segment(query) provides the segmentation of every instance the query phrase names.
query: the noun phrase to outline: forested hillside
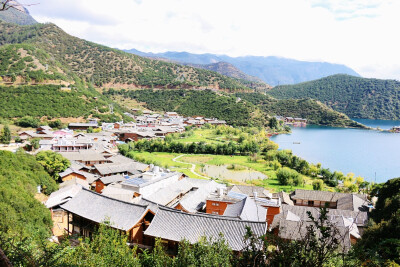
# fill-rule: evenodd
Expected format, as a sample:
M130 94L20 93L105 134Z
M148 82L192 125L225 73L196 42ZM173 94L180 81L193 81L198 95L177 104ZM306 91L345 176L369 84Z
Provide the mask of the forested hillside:
M17 50L17 55L8 56L6 61L1 61L3 74L7 79L14 74L13 69L15 65L21 66L27 52L35 52L40 51L46 53L51 62L41 62L57 68L56 72L63 73L65 77L60 79L72 80L75 75L98 86L140 87L151 88L155 87L162 88L180 88L205 87L218 89L237 90L245 90L250 88L238 79L233 79L212 71L145 58L80 39L69 35L53 24L37 24L30 26L22 26L0 22L0 45L11 44L30 44L30 51L21 51L19 47L7 48L13 50ZM29 77L28 70L18 68L18 76ZM40 67L30 66L31 69L40 69ZM37 65L38 61L33 60L32 64ZM55 72L46 69L50 73Z
M120 121L123 117L124 110L93 89L83 89L83 86L76 86L66 89L56 85L37 85L33 86L28 85L24 86L13 87L5 86L0 86L0 114L0 118L12 118L28 116L37 117L47 116L55 118L60 117L82 117L86 118L90 116L99 118L104 121ZM109 104L114 104L114 114L110 114L109 109Z
M44 193L49 194L57 189L56 183L36 160L34 156L29 155L22 151L16 153L12 153L7 151L0 151L0 248L4 250L13 262L18 262L25 261L26 264L30 260L24 255L16 256L15 251L23 250L26 254L30 251L35 251L35 245L44 242L51 234L51 229L52 223L50 211L34 197L37 190L37 185L41 185L45 189Z
M313 81L292 85L279 86L272 89L269 94L277 98L283 99L296 98L312 98L320 101L331 107L335 110L344 113L350 117L359 118L382 119L400 119L400 82L395 80L368 79L346 75L335 75Z
M245 100L251 102L265 112L266 114L273 115L296 117L306 118L310 124L326 125L340 127L350 127L363 128L364 126L348 118L345 114L335 111L318 101L310 99L289 99L279 100L263 94L257 93L238 93L235 95Z

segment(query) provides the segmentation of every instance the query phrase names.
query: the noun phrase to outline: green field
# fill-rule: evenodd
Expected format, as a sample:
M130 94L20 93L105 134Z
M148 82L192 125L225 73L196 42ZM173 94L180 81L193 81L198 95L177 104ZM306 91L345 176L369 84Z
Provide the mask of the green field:
M223 133L219 135L216 134L216 129L210 129L200 128L195 130L189 131L194 134L187 136L183 137L176 140L177 142L186 143L190 143L194 142L198 143L200 142L216 144L222 144L227 143L231 141L236 142L239 137L240 136L229 134Z
M264 187L274 192L285 191L291 191L298 188L312 190L311 178L305 177L306 182L304 187L298 186L284 186L280 185L276 177L276 172L270 167L268 167L265 160L259 159L255 162L250 161L248 156L235 156L213 155L207 154L203 155L193 154L180 154L160 152L134 152L135 158L140 161L150 163L171 169L172 170L181 172L192 178L203 178L196 175L191 172L191 164L195 164L195 172L205 176L207 176L201 172L202 168L206 165L217 165L215 166L228 165L243 166L249 171L258 171L268 176L268 179L258 180L253 180L248 184L251 184ZM226 182L232 184L243 184L245 183L226 179L221 179L221 182ZM171 160L181 155L184 155L177 160L188 164L176 162Z

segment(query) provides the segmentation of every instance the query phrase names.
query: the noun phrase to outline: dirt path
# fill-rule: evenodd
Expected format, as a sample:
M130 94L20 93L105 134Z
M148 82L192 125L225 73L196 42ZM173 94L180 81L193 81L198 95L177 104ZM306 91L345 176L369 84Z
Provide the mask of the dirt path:
M179 163L186 164L192 165L191 166L190 171L194 174L198 176L206 179L210 179L211 178L202 175L196 172L195 173L195 169L196 165L194 164L180 161L176 160L178 159L186 155L187 154L182 154L184 155L180 155L172 159L172 161Z

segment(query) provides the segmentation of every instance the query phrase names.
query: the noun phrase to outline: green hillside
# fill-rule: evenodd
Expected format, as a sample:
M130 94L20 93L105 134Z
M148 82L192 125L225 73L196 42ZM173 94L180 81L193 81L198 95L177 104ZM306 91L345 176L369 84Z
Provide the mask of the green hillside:
M4 118L8 119L29 116L40 118L44 116L55 118L64 117L64 118L71 117L77 118L82 117L86 118L90 116L98 118L104 121L118 121L124 118L124 110L120 107L93 89L82 89L84 86L73 86L70 88L64 88L59 85L27 85L18 87L8 86L0 86L0 118ZM114 113L110 115L109 104L113 104L114 108Z
M335 111L318 101L310 99L289 99L279 100L264 94L256 93L237 93L236 96L246 101L248 101L260 108L264 113L271 115L276 115L290 117L297 117L306 118L310 124L314 124L331 126L342 127L347 127L364 128L364 126L348 118L345 114Z
M290 85L275 87L268 93L277 98L283 99L296 98L310 98L318 100L333 108L335 110L344 113L350 117L358 118L381 119L400 119L400 82L395 80L391 80L371 79L356 77L348 75L334 75L314 81Z
M247 86L238 79L233 79L212 71L145 58L80 39L69 35L53 24L37 24L29 26L22 26L0 22L0 45L11 44L7 49L17 51L17 55L12 55L12 60L1 61L3 73L1 75L5 76L5 80L10 80L9 76L14 74L10 71L14 65L24 65L20 62L28 55L34 59L31 69L43 69L51 74L58 73L65 76L61 79L71 81L73 77L77 76L98 86L108 87L137 88L207 88L231 90L250 90ZM29 75L25 68L17 74L24 78ZM35 60L38 53L44 56ZM4 70L8 70L5 74Z

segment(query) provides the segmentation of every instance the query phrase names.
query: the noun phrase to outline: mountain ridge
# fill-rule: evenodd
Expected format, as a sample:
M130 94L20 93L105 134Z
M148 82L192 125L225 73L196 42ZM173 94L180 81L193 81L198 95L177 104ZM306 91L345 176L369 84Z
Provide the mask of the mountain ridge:
M61 73L71 80L79 77L100 87L143 88L205 88L227 90L250 90L251 82L230 78L215 72L172 63L149 59L104 46L69 35L52 23L23 26L0 22L0 45L0 49L4 49L6 45L11 46L26 45L32 47L33 52L41 51L44 55L42 59L48 65L53 67L52 72ZM14 67L20 66L20 75L26 77L28 70L22 67L24 58L19 50L15 56L6 58L7 62L1 65L4 70L0 70L0 75L7 76Z
M32 25L37 23L37 22L30 14L27 8L24 7L24 5L15 0L11 0L8 4L9 6L13 6L13 7L6 10L0 12L0 20L10 23L14 23L20 25Z
M302 61L280 57L271 56L267 57L257 56L252 56L232 57L225 55L217 55L208 53L202 54L197 54L186 52L174 52L170 51L161 53L148 53L140 51L136 49L125 50L123 51L143 56L158 58L164 58L182 63L195 64L211 64L219 62L226 62L231 64L243 72L248 75L254 76L262 80L266 83L273 86L281 84L293 84L316 79L339 73L350 74L356 76L361 76L356 72L347 66L340 64L336 64L325 62L314 62Z

